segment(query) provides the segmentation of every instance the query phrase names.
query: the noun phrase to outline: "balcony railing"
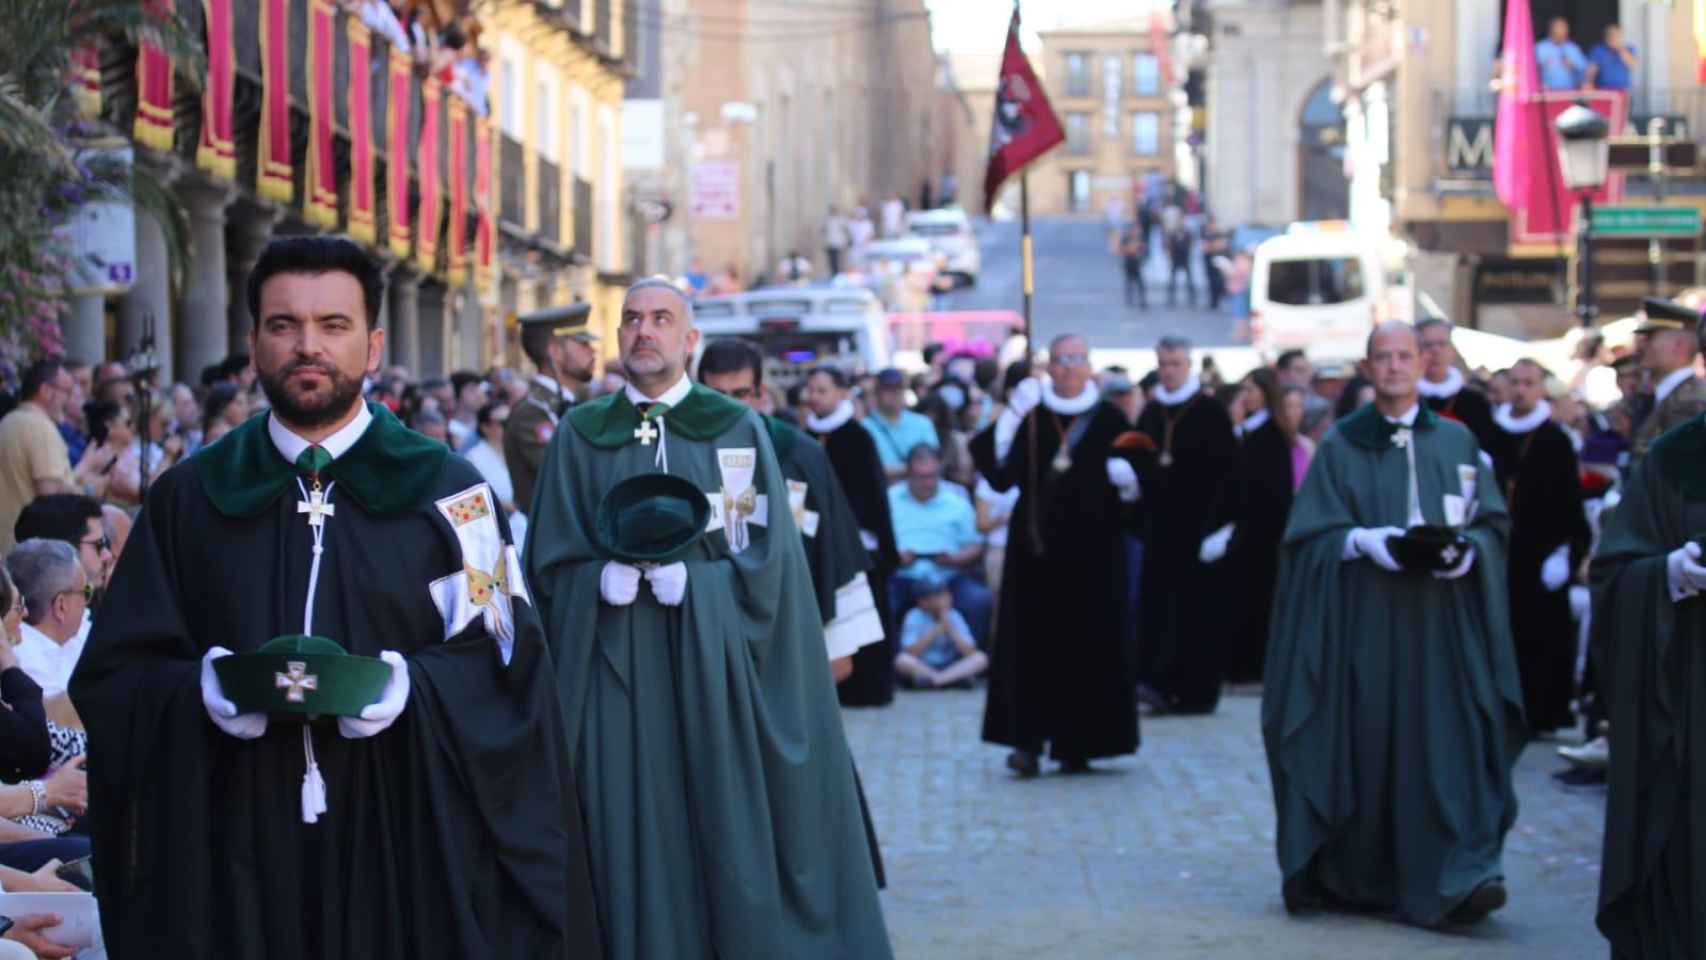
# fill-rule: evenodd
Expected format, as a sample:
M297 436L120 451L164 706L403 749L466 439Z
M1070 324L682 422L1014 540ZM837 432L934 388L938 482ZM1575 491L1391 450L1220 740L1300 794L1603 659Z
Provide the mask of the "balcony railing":
M576 176L573 186L573 237L575 252L587 257L592 257L594 211L594 193L592 183Z
M526 205L524 171L524 161L525 153L522 144L506 134L499 135L500 188L500 220L504 225L517 232L524 232L526 223L525 209Z
M537 163L538 200L540 215L538 233L545 242L554 246L561 246L561 170L557 165L541 157Z

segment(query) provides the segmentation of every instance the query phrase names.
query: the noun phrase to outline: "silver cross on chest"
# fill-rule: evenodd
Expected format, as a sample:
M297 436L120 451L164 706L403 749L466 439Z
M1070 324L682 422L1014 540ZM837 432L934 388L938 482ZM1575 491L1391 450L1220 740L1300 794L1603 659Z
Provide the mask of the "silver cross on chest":
M634 431L634 436L644 445L648 445L660 435L651 419L642 419L641 423Z
M286 700L293 703L301 703L305 701L306 691L317 690L317 675L306 673L306 662L292 661L286 663L287 672L275 672L275 689L284 689Z
M308 493L309 500L297 502L297 514L306 514L311 527L322 527L326 517L335 516L335 507L325 499L324 493L317 488Z
M1412 431L1407 427L1396 430L1391 437L1391 441L1394 446L1401 449L1408 447L1412 436Z

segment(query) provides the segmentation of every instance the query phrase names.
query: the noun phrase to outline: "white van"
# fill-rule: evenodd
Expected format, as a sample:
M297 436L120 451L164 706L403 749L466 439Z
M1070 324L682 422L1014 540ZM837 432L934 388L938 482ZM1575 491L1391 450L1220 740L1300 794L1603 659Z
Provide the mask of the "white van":
M907 216L907 226L909 234L927 240L932 251L940 255L942 260L940 271L954 278L956 285L975 286L981 270L981 256L977 238L963 209L957 207L913 212Z
M1384 301L1385 276L1380 241L1351 230L1302 223L1292 225L1287 233L1267 239L1256 247L1252 265L1250 329L1253 347L1270 358L1287 349L1303 349L1314 362L1359 359L1365 351L1367 335L1380 317L1379 305Z
M886 322L887 313L879 299L868 289L852 286L783 287L698 299L693 305L696 324L701 333L700 346L717 337L738 336L756 343L765 356L765 379L786 389L817 365L829 365L855 372L874 372L889 366L892 350Z

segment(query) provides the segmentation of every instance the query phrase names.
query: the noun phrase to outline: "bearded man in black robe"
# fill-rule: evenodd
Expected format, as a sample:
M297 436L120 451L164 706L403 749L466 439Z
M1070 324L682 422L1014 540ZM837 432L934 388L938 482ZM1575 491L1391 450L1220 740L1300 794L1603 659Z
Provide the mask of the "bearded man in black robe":
M1225 634L1229 627L1224 588L1215 569L1203 560L1204 540L1226 525L1228 490L1239 460L1238 444L1226 409L1203 389L1190 364L1190 342L1179 337L1164 337L1157 347L1159 382L1154 399L1140 416L1137 429L1148 436L1157 454L1143 462L1145 548L1139 610L1140 675L1145 688L1140 694L1158 711L1207 714L1216 708L1221 692Z
M1049 385L1029 379L1015 388L1000 419L973 440L969 448L979 471L997 492L1018 486L1021 492L1011 515L983 729L983 740L1012 748L1007 765L1021 777L1035 776L1045 747L1066 773L1085 772L1091 760L1134 753L1139 742L1134 686L1134 639L1127 596L1125 533L1141 489L1132 461L1137 439L1120 409L1100 400L1091 376L1086 341L1069 334L1050 343Z
M115 956L229 958L597 957L601 948L582 826L548 654L502 511L476 469L360 397L361 378L378 370L385 335L377 327L384 274L354 243L340 238L288 237L270 243L248 281L252 357L272 407L161 476L151 487L69 691L89 731L89 785L95 884L107 944ZM226 696L215 661L297 633L319 636L391 666L382 697L355 716L244 713ZM303 674L293 663L292 691L312 704L337 678Z
M1492 417L1492 406L1481 392L1467 385L1466 378L1457 365L1458 355L1452 342L1452 326L1449 320L1434 315L1416 323L1416 331L1420 338L1424 368L1417 385L1418 391L1430 409L1441 417L1463 423L1475 437L1482 451L1489 456L1498 441L1498 433Z
M853 657L853 674L837 686L838 697L844 706L883 706L893 701L895 644L898 632L888 602L890 576L900 564L888 499L886 474L872 435L858 422L850 394L851 382L844 370L823 365L809 373L803 397L806 405L805 426L809 436L821 443L852 509L861 544L869 555L871 566L866 575L883 624L885 640L860 647Z
M1511 628L1521 678L1528 729L1532 735L1570 725L1577 642L1566 588L1586 557L1592 537L1581 498L1578 461L1571 440L1551 418L1551 406L1543 397L1545 373L1537 362L1524 359L1509 370L1511 400L1493 411L1498 433L1492 451L1496 475L1511 515L1508 568Z

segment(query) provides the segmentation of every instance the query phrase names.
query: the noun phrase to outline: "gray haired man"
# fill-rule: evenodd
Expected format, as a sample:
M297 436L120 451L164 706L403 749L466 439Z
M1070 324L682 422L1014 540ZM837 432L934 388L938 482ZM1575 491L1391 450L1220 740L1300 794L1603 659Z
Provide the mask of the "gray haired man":
M26 614L16 651L20 667L40 686L47 697L64 692L88 636L82 628L92 589L76 549L64 541L35 538L20 542L5 558L8 570L24 601Z

